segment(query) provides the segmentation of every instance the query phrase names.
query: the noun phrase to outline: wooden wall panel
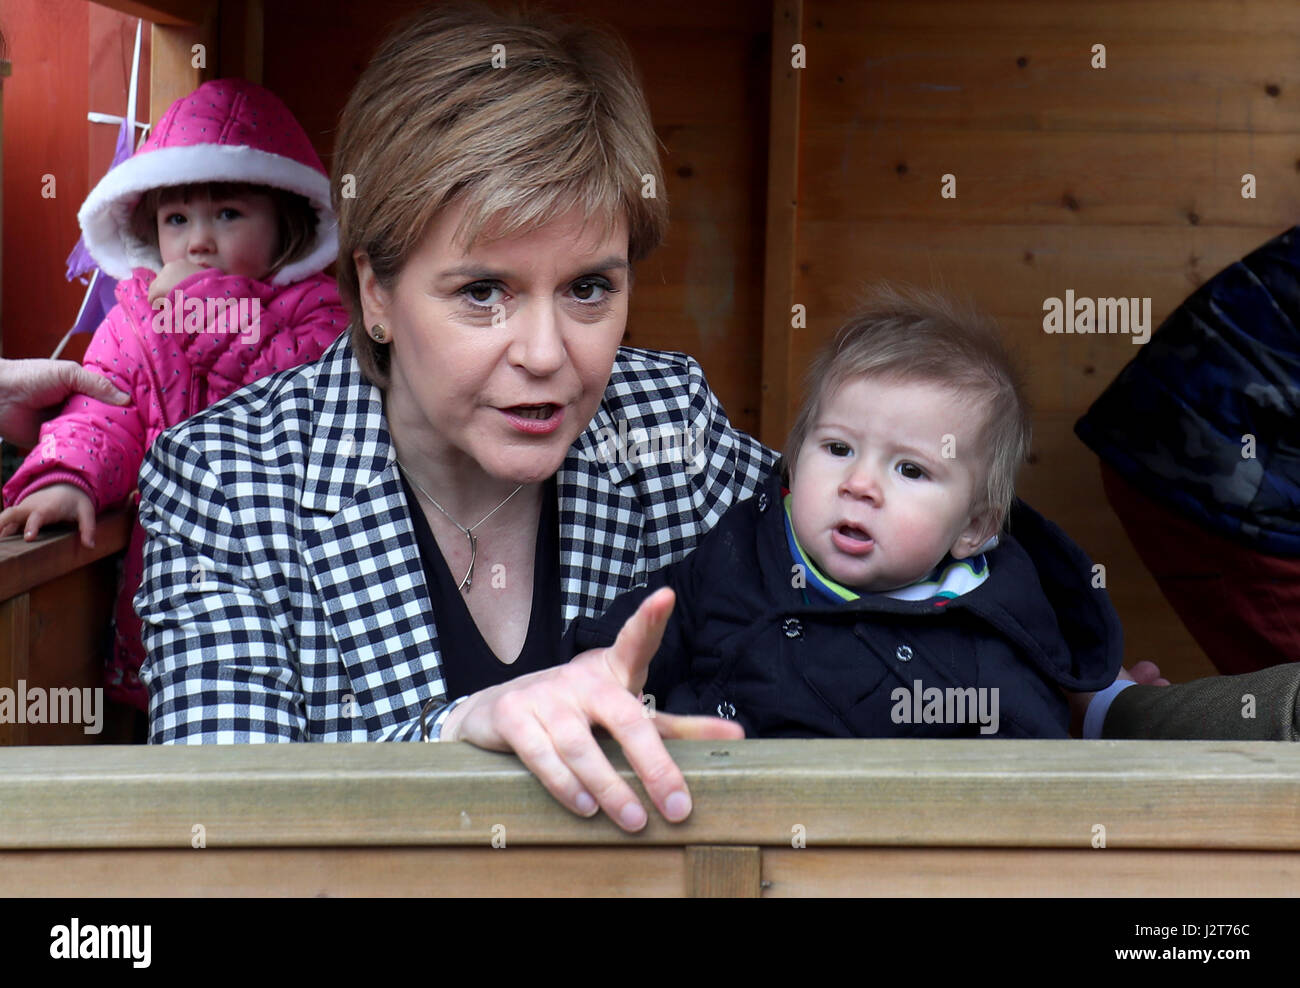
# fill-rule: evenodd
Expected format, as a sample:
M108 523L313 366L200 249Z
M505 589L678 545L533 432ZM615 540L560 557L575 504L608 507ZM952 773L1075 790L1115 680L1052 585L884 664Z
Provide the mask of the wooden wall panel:
M1037 410L1034 458L1021 475L1021 494L1060 523L1108 568L1109 588L1126 626L1130 659L1155 658L1175 681L1214 671L1157 591L1103 497L1095 456L1073 437L1072 424L1136 352L1130 337L1049 336L1042 331L1043 301L1072 289L1078 297L1151 297L1152 329L1206 278L1300 219L1300 7L1263 2L1121 3L806 0L803 13L808 65L803 80L795 300L808 306L808 328L788 333L789 373L800 373L870 282L887 279L937 287L968 297L997 318L1028 371L1030 396ZM801 396L796 389L780 423L764 420L765 436L785 431ZM1255 174L1257 199L1241 198L1241 175ZM942 174L956 175L957 198L940 197ZM1106 68L1091 68L1092 44L1106 44Z
M76 212L89 190L87 167L88 5L82 0L4 0L0 5L0 28L4 32L13 74L4 80L5 111L3 189L4 228L3 309L4 316L2 352L5 357L48 356L77 313L83 290L64 281L65 260L78 236ZM47 175L54 176L54 197L43 195Z

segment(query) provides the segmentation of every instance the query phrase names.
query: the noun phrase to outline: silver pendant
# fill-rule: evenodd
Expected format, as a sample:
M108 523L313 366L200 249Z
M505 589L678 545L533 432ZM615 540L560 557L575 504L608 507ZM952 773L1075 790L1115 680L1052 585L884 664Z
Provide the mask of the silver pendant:
M476 558L477 542L477 537L471 532L467 532L471 548L471 558L468 570L459 588L464 592L468 593L472 586L472 577Z

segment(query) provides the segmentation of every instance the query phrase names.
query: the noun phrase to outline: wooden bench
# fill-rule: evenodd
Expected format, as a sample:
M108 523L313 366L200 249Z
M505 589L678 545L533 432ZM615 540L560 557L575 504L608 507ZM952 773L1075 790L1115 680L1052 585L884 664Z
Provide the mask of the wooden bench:
M0 539L0 690L93 688L103 687L102 661L117 588L117 562L129 539L134 511L108 514L97 520L95 549L85 549L76 530L63 526L44 530L33 542L25 542L20 534ZM28 724L0 719L0 745L82 744L128 740L131 735L131 710L110 704L101 734L86 735L82 724Z
M1292 895L1300 885L1300 746L1271 743L879 740L827 741L670 742L691 786L696 808L686 824L670 826L654 815L642 835L626 836L604 817L580 820L557 805L516 758L457 744L283 745L192 748L97 746L0 750L0 895L147 896L196 895L384 896L431 895L1195 895Z

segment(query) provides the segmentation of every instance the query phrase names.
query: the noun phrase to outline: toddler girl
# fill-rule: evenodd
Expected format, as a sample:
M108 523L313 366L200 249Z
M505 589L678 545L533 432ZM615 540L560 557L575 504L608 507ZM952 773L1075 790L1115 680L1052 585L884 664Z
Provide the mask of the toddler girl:
M131 501L146 450L161 432L261 377L316 359L348 324L333 279L322 272L336 258L337 240L327 175L304 130L276 95L246 80L209 81L170 107L145 144L98 183L78 212L86 246L103 271L118 280L115 305L93 336L83 363L133 397L125 408L74 395L60 415L43 426L38 444L5 488L0 537L22 529L30 540L49 522L77 521L84 544L93 546L96 514ZM136 525L127 551L106 678L109 697L146 711L149 699L137 675L144 654L132 599L141 579L143 531Z

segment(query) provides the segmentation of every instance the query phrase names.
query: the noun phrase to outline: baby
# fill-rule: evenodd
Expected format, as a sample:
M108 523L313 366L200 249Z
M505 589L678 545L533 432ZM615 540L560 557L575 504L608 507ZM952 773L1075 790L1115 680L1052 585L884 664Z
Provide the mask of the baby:
M756 496L732 508L686 559L651 575L650 585L621 596L602 618L577 620L565 638L569 654L609 644L642 600L664 584L676 589L676 607L651 667L643 701L673 712L707 714L738 720L750 737L1069 736L1070 715L1064 691L1093 691L1112 684L1120 667L1122 639L1118 618L1104 590L1092 587L1092 562L1063 532L1014 497L1014 479L1029 446L1028 411L1007 355L992 324L932 294L885 289L841 329L810 369L808 395L793 428L783 460Z
M338 251L328 177L305 131L274 93L243 79L209 81L168 109L144 145L99 181L78 213L88 250L105 273L117 279L116 304L96 330L83 363L132 396L130 406L120 407L78 396L42 428L39 443L5 487L0 537L21 530L29 540L45 525L61 521L77 522L85 545L93 545L96 515L130 502L146 450L161 432L261 377L316 359L348 325L334 279L324 272ZM109 698L147 710L148 695L137 674L145 655L132 597L140 582L144 536L136 524L127 550L106 677Z

